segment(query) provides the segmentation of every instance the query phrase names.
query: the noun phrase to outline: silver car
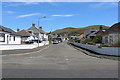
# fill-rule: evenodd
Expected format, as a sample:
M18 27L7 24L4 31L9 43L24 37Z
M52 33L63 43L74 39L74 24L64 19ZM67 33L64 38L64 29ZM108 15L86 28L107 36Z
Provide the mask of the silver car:
M57 40L53 40L53 44L58 44L60 42Z

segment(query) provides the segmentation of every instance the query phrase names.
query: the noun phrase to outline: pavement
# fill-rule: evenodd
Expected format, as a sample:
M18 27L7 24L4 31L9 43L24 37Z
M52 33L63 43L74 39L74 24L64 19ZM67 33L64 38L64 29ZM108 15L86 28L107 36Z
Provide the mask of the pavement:
M25 49L13 50L4 50L0 51L3 53L0 55L5 55L18 54L29 53L33 52L38 51L46 47L47 46L40 46L42 47L38 47L33 49Z
M2 59L2 68L3 66L2 74L3 78L118 78L118 62L117 60L105 59L89 56L84 53L81 51L76 49L69 45L65 42L62 42L64 43L50 45L50 46L41 50L39 50L36 52L32 54L24 55L3 56Z

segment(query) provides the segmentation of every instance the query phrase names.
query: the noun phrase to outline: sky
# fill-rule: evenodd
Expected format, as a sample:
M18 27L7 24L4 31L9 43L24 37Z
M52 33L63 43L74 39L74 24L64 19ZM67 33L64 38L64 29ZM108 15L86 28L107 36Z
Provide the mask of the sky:
M115 23L118 22L118 3L116 2L2 2L2 22L0 25L2 25L6 27L10 28L14 30L18 30L16 29L18 28L22 30L23 29L29 29L27 28L31 27L32 23L35 23L37 28L39 27L38 24L38 19L40 19L39 24L40 22L40 26L42 26L45 31L48 32L68 27L73 27L77 28L86 27L92 25L102 25L111 26ZM46 16L46 18L42 18L45 16Z

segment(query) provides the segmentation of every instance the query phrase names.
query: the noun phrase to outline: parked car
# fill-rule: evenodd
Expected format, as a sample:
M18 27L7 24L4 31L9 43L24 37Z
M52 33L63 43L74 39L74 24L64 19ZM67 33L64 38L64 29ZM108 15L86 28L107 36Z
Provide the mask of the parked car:
M39 40L33 40L33 42L37 43L41 43L43 41Z
M28 40L30 41L25 41L25 44L33 44L35 42L32 40Z
M60 42L57 40L53 40L53 44L58 44Z
M39 40L28 40L30 41L25 41L26 44L30 44L37 43L41 43L43 41Z

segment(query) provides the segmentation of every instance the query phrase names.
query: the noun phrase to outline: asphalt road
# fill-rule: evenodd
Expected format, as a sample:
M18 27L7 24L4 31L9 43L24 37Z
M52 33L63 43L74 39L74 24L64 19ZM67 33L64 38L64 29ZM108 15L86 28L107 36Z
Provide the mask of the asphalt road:
M67 45L67 43L65 42L63 43L51 45L48 47L34 53L33 54L12 56L3 56L2 58L3 66L2 64L3 70L2 72L3 78L118 78L118 61L114 60L106 59L102 59L94 57L89 56L80 51L76 49L71 46Z

